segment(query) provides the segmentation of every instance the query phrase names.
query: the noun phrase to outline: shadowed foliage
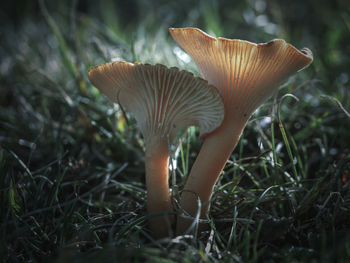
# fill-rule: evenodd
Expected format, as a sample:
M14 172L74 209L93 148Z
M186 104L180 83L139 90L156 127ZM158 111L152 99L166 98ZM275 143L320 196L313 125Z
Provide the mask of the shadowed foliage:
M4 1L0 13L0 258L6 262L40 262L54 259L58 262L148 261L153 262L312 262L347 262L350 257L350 98L350 23L349 2L344 0L296 1L190 1L186 0L170 1L155 0L111 1L23 1ZM315 56L312 65L282 85L278 93L253 114L216 187L208 217L211 228L200 234L156 241L151 237L147 224L144 170L144 141L136 126L135 120L101 94L88 82L87 71L100 63L119 60L174 66L199 74L195 64L168 34L168 27L198 27L213 35L258 42L281 38L299 48L309 47ZM190 128L180 134L180 145L172 147L171 184L175 198L181 190L201 145L196 128Z

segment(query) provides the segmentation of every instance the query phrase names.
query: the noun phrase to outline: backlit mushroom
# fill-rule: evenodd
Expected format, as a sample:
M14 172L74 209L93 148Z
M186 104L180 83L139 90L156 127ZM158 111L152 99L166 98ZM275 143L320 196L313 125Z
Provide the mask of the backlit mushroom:
M205 80L193 76L193 74L174 67L170 68L159 64L155 65L123 62L101 64L89 71L89 79L97 88L114 102L119 104L136 119L138 126L142 133L146 144L145 163L147 195L147 208L149 214L172 211L171 199L168 182L169 144L173 143L176 135L179 131L191 125L199 126L201 134L209 133L219 126L223 120L224 108L221 98L216 89L208 84ZM171 235L171 216L158 216L150 220L150 228L155 237L159 238Z
M185 186L180 203L182 207L193 216L197 209L196 200L192 192L198 193L202 203L201 216L203 218L208 209L210 197L212 193L213 187L236 145L245 126L252 113L278 88L279 84L298 71L309 65L313 59L311 51L306 48L299 50L279 38L266 43L257 44L246 41L212 37L197 28L170 28L169 30L172 36L177 42L192 58L196 64L202 76L218 89L224 101L225 109L225 117L221 126L206 138L199 154L193 166ZM178 232L183 233L190 223L180 218L178 225Z

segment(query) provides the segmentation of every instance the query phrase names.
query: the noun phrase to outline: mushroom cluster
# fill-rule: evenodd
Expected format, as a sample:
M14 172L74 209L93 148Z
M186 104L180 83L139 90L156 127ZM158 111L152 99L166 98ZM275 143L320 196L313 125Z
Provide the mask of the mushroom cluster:
M169 145L173 143L177 134L180 130L192 125L199 126L204 142L189 175L180 198L180 207L182 212L177 218L177 234L184 234L193 221L180 215L187 214L194 217L199 209L201 219L207 213L213 188L229 157L234 149L247 122L253 112L277 89L279 84L298 71L309 65L313 60L311 51L306 48L299 50L279 38L263 44L256 44L246 41L212 37L197 28L169 28L170 34L187 53L192 57L204 79L194 77L192 73L174 68L168 68L160 64L154 65L123 62L105 63L89 70L89 79L97 88L114 102L118 103L135 117L146 144L145 165L148 213L155 216L150 219L150 228L154 237L159 238L172 235L173 211L168 181ZM202 205L198 207L198 197Z

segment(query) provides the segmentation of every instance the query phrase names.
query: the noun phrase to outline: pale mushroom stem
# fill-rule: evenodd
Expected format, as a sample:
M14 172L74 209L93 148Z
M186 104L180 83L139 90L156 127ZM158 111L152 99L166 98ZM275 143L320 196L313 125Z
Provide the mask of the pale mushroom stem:
M193 219L189 219L179 216L177 219L177 233L178 235L186 233L186 231L192 223L194 217L198 211L198 197L200 198L201 204L200 218L204 219L209 207L209 203L213 188L227 161L238 142L247 122L248 118L244 117L240 118L236 118L237 122L225 117L225 118L221 126L213 133L208 136L203 143L203 144L189 175L180 199L180 207L184 210L185 214L189 214ZM204 225L200 224L200 229L203 229Z
M147 206L148 214L160 213L161 212L172 212L172 206L168 180L169 180L169 173L168 169L169 161L169 149L167 140L161 140L163 141L153 142L148 144L147 147L145 161L146 178L147 196ZM173 216L167 215L161 215L150 219L149 222L151 231L155 238L162 238L172 235L171 224L174 219Z

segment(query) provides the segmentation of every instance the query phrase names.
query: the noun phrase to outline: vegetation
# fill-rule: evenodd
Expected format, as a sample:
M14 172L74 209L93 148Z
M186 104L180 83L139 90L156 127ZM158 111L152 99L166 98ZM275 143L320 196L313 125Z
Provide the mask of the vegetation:
M130 262L324 262L347 262L350 258L350 91L350 6L347 0L276 1L195 1L179 0L170 2L161 0L105 1L24 1L6 2L0 13L0 90L0 259L5 262L39 262L54 259L58 262ZM264 42L274 38L282 38L300 48L307 46L314 52L314 62L309 68L299 73L280 88L279 92L253 115L217 186L208 218L212 229L196 236L185 236L159 241L152 239L147 226L144 174L144 143L133 119L99 93L88 81L87 72L90 67L112 60L123 60L180 67L199 74L194 64L171 38L166 30L170 27L195 26L215 35ZM195 127L181 133L179 146L173 148L171 181L175 198L181 190L201 144Z

